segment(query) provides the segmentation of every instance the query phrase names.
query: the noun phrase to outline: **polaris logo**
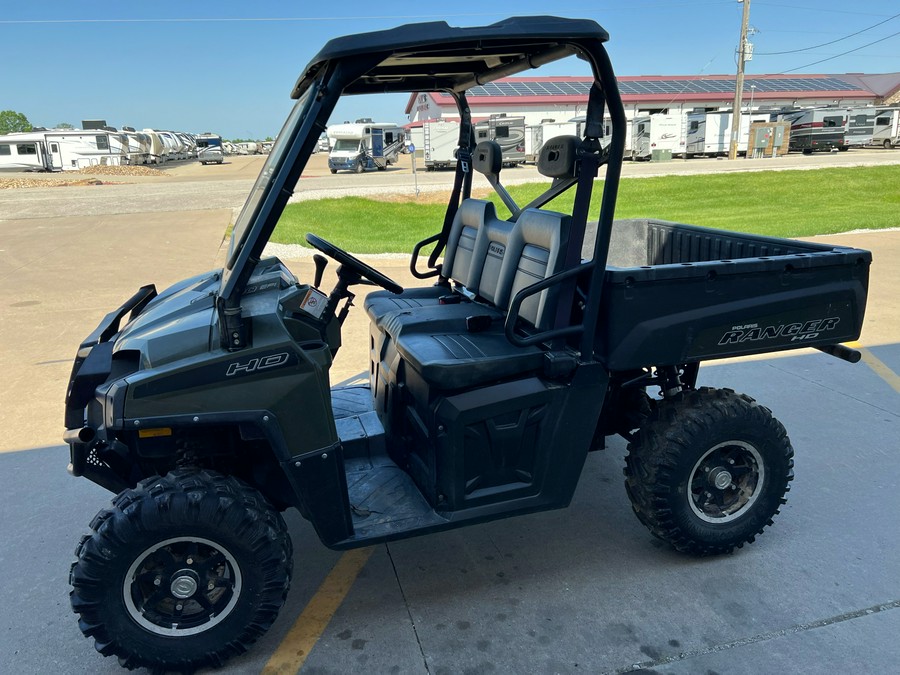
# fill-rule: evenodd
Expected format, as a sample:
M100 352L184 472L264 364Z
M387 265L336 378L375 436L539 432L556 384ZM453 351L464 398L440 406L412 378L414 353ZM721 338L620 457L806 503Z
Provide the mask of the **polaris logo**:
M290 358L289 353L280 353L261 357L253 358L245 363L235 362L229 365L226 373L226 377L231 377L239 374L244 375L259 371L278 367L286 364Z
M734 326L722 336L717 344L721 345L735 344L750 341L756 341L772 339L780 337L785 338L790 338L790 342L801 342L815 339L823 332L833 330L839 322L839 317L811 320L804 323L793 323L774 326L760 327L757 323L751 324Z
M489 253L497 256L502 257L505 252L505 248L503 245L493 242L489 246Z

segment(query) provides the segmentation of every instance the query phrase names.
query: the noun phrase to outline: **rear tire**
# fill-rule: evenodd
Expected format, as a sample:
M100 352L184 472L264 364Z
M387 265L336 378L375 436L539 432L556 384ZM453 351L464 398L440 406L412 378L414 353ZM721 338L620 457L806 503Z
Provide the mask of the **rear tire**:
M725 389L700 388L660 402L628 448L625 471L627 491L636 516L655 536L668 542L679 551L700 555L723 554L754 541L778 512L793 476L793 450L784 428L765 407L759 405L750 397Z
M72 608L80 615L79 626L86 637L94 637L96 650L105 656L117 655L122 667L181 671L220 666L229 658L244 652L272 625L285 599L291 579L291 542L281 515L254 489L234 478L207 471L181 469L164 476L143 480L136 488L123 491L113 501L112 507L100 512L91 523L92 532L80 541L70 573Z

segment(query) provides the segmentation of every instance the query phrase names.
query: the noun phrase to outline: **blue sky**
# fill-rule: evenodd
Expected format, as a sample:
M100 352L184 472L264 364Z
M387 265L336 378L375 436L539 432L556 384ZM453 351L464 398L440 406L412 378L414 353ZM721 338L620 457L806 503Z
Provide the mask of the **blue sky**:
M112 125L217 132L231 138L275 136L290 107L289 90L305 64L330 37L393 27L403 23L440 20L459 26L488 24L511 15L551 14L596 20L611 33L609 49L617 75L734 74L742 5L735 0L611 0L543 2L520 0L509 10L490 11L502 4L464 0L448 3L343 0L339 3L206 1L94 3L49 0L27 4L6 1L0 14L0 108L23 112L34 125L52 126L64 121L79 127L82 119L104 118ZM846 0L752 0L750 21L755 52L747 73L900 72L900 14L900 6L891 2L858 4L864 8L856 12ZM336 112L333 122L365 116L403 123L405 96L346 100ZM557 71L551 74L586 74L577 70Z

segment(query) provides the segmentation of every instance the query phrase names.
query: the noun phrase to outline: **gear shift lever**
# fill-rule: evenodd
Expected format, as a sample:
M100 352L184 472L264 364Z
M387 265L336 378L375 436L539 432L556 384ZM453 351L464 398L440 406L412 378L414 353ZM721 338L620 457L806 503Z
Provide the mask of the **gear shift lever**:
M313 257L315 268L314 287L318 289L321 285L323 274L328 262L327 258L316 253Z

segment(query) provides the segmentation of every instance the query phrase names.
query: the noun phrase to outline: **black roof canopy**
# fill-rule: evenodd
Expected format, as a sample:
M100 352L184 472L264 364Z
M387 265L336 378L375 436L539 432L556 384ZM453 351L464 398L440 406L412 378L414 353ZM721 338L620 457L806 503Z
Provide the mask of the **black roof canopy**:
M355 94L397 91L462 91L470 87L527 70L572 54L577 43L608 40L608 33L594 21L544 16L510 18L488 26L465 28L451 27L445 22L410 24L387 30L336 38L329 41L309 63L292 91L292 97L298 98L315 75L330 62L347 59L371 60L373 64L359 77L345 86L344 93Z

